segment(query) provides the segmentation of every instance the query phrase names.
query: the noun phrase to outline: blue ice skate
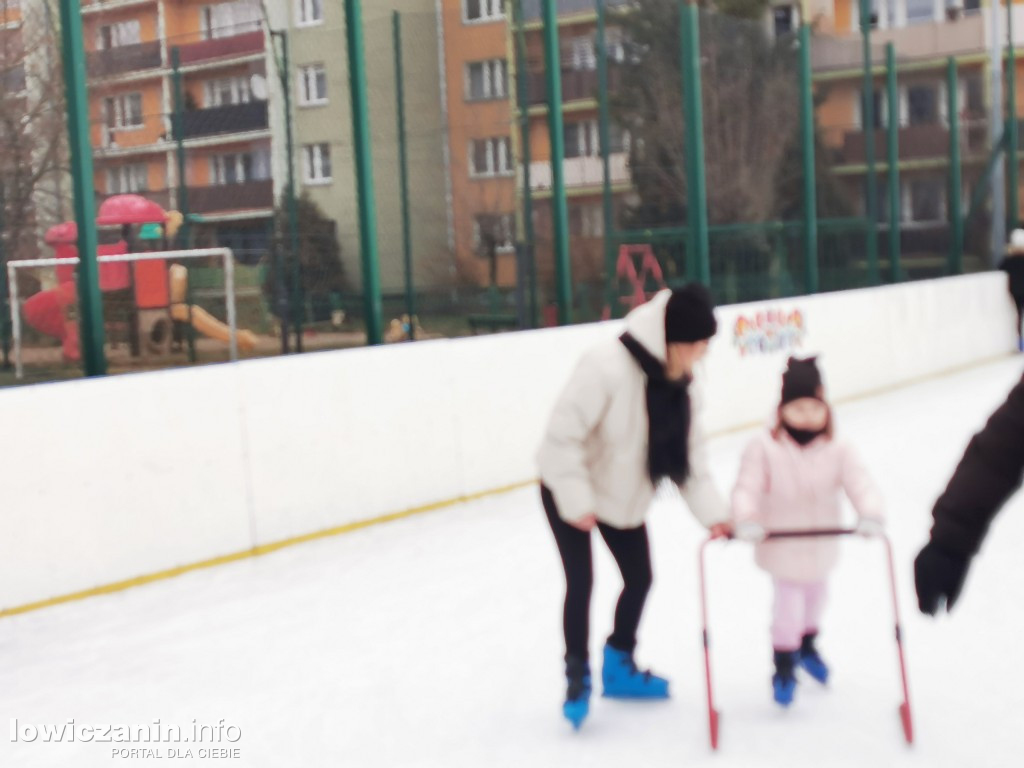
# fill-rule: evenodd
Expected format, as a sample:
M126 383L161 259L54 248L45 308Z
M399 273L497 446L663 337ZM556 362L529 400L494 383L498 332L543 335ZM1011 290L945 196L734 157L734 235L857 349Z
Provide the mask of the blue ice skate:
M579 658L570 656L566 660L567 695L563 707L563 715L573 726L578 731L589 712L589 701L591 693L591 677L589 664Z
M604 648L604 657L602 675L604 696L612 698L637 699L665 699L669 696L667 679L653 674L649 671L638 670L631 653L618 650L607 644Z
M772 678L773 697L775 702L786 708L792 703L797 683L794 673L794 668L798 654L797 652L775 650L774 654L775 672Z
M821 684L826 684L829 676L829 668L822 659L815 646L817 632L804 635L798 655L798 663L809 675Z

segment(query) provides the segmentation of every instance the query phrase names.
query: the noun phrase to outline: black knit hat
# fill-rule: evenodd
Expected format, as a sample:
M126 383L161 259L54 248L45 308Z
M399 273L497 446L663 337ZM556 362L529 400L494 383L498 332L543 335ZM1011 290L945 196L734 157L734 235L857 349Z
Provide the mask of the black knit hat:
M673 291L667 303L665 319L666 343L695 342L711 338L717 332L717 323L713 313L714 305L710 292L701 283L691 283Z
M801 398L811 398L823 400L823 385L821 375L817 366L816 357L801 359L790 357L788 361L788 366L782 377L782 389L781 404L785 404Z

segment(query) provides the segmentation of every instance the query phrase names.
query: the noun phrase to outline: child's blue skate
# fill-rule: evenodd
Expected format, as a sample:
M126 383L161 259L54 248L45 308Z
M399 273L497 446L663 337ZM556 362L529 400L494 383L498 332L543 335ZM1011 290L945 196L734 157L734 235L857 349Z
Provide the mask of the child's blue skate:
M773 697L776 702L784 707L788 707L793 701L797 682L794 673L794 668L798 652L776 650L774 653L775 673L772 678Z
M636 699L665 699L669 696L667 679L653 674L649 671L638 671L631 652L621 651L607 644L604 649L604 655L602 675L603 687L603 696L611 698Z
M822 659L815 646L817 633L810 633L803 636L801 647L798 653L798 663L809 675L821 684L826 684L829 676L829 668Z
M570 656L566 658L567 698L563 705L563 715L573 726L578 731L589 712L589 701L591 693L591 675L588 663L576 657Z

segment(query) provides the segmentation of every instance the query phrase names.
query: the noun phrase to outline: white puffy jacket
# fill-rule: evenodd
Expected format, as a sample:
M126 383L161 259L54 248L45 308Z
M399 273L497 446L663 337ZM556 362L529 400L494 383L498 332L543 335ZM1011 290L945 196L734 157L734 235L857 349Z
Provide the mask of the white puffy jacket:
M624 345L616 338L601 343L584 354L555 405L538 456L540 479L552 492L561 517L572 522L594 513L599 521L618 528L634 528L642 525L655 492L647 470L649 424L646 403L646 376ZM711 479L707 464L705 440L700 428L701 406L697 381L690 384L691 419L688 452L690 476L680 490L692 513L706 528L729 519L727 506ZM665 310L670 293L667 289L628 314L625 325L632 336L660 361L666 361Z

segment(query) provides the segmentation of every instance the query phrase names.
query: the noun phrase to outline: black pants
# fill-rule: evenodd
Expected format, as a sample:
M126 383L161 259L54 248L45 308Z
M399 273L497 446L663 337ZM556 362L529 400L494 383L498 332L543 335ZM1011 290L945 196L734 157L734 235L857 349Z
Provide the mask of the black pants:
M559 517L553 496L549 489L542 485L541 494L543 505L555 538L565 571L566 587L563 621L567 656L574 656L586 660L588 656L589 632L589 612L593 578L591 535L568 524ZM652 583L651 560L646 525L631 529L619 529L599 522L597 528L612 554L621 573L624 585L615 610L614 630L608 642L614 648L632 653L636 644L636 635L646 598Z

